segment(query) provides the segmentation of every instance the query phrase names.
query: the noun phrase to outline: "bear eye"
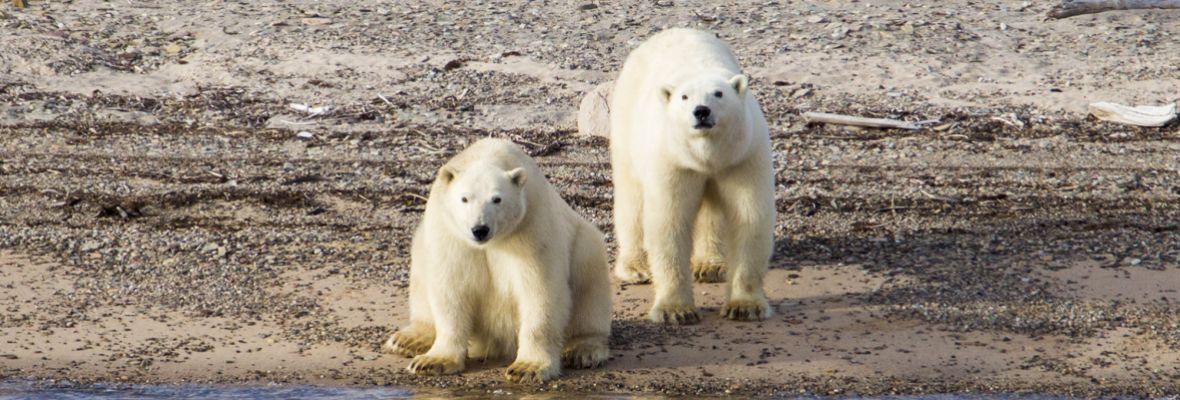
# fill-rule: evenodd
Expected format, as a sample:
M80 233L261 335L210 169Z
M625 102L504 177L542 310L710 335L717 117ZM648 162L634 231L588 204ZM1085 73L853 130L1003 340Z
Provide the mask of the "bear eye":
M718 98L722 98L723 94L721 91L716 91L714 94L714 96Z
M501 202L501 198L498 196L494 197L493 196L492 202L495 204L500 204Z
M682 100L686 100L688 99L687 95L682 95Z
M463 203L467 203L468 201L469 200L465 197L461 197L461 202Z

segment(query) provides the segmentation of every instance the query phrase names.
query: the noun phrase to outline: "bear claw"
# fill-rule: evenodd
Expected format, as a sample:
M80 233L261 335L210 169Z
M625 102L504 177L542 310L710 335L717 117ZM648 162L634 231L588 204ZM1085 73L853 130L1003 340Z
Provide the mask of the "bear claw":
M397 354L408 358L412 358L426 352L432 346L434 338L426 335L414 333L409 330L404 330L393 333L382 347L382 351L386 353Z
M454 374L459 372L463 369L463 365L455 360L439 357L423 355L419 355L412 360L408 368L409 371L419 375L441 375Z
M744 321L757 321L764 320L770 317L771 311L768 303L764 300L730 300L722 307L721 314L723 317L731 320Z
M692 263L692 270L695 282L703 283L716 283L725 281L725 266L723 262L713 260L709 261L697 261Z
M508 380L515 383L532 384L539 384L556 376L558 371L555 368L547 367L541 363L533 362L516 361L508 367L505 374Z
M601 366L609 356L609 351L605 345L594 343L578 343L566 347L561 356L563 366L569 368L595 368Z
M696 310L695 306L689 305L657 305L652 308L649 314L650 319L656 323L672 325L692 325L700 322L700 317Z
M651 273L643 257L632 257L630 262L624 262L620 261L616 266L614 270L616 276L625 283L634 284L642 284L651 282Z

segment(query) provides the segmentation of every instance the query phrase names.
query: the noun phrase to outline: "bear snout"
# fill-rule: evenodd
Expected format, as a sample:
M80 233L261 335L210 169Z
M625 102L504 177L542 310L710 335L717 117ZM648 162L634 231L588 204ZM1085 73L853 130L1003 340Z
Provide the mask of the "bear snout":
M694 108L693 115L696 121L694 128L701 129L707 129L714 126L711 110L708 106L700 105Z
M693 110L693 114L695 118L699 121L704 122L711 115L711 111L709 107L700 105Z
M490 237L490 228L486 225L479 225L471 229L472 234L475 239L479 242L483 242L487 241Z

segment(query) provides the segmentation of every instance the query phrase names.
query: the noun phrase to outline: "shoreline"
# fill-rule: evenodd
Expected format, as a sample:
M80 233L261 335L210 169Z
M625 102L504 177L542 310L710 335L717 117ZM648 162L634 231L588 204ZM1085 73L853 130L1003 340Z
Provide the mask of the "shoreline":
M1122 328L1091 339L1054 335L1035 337L988 331L955 332L943 326L892 316L887 308L866 304L863 299L886 280L855 266L832 265L770 271L768 292L779 312L769 321L745 323L726 321L715 315L720 304L721 284L697 284L703 323L686 327L658 327L644 319L650 286L616 284L612 357L602 369L565 371L562 377L539 386L509 384L501 375L509 360L471 361L463 375L421 378L404 371L408 359L375 351L390 330L364 329L367 346L336 337L304 347L297 341L282 340L286 326L263 319L246 325L224 317L194 317L166 311L99 308L86 314L105 316L57 324L39 317L40 324L5 325L0 332L18 348L5 352L0 376L8 379L63 380L79 383L149 384L300 384L489 392L586 394L619 393L681 395L854 395L980 393L1034 393L1079 396L1113 395L1160 396L1180 389L1176 384L1140 381L1128 369L1152 351L1129 352L1125 346L1150 340ZM392 312L391 326L405 313L405 288L391 288L389 296L373 295L384 288L361 288L342 279L323 279L313 274L292 286L308 282L333 303L331 312L347 320L366 321L373 317L351 301L373 298L380 309ZM0 253L5 277L19 283L58 282L63 268L4 251ZM1129 364L1114 363L1102 369L1111 376L1091 379L1077 373L1081 353L1110 353L1112 348ZM1153 368L1166 368L1176 352L1158 348ZM35 302L54 285L31 285Z

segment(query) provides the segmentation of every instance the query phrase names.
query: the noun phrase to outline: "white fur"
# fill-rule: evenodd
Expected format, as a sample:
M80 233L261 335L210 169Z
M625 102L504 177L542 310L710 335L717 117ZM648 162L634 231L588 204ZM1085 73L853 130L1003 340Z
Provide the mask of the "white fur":
M413 237L410 279L410 325L391 336L385 347L390 351L414 357L409 369L418 374L445 374L461 372L467 358L493 358L515 354L515 361L507 371L509 380L538 383L558 375L562 366L593 367L606 360L611 313L609 275L602 233L563 201L532 160L508 140L484 139L470 146L442 167L431 189L424 216ZM483 224L490 226L490 239L481 243L470 233L473 226Z
M709 269L725 268L728 278L728 299L721 313L731 319L765 319L772 313L761 285L772 252L775 215L774 183L768 127L760 107L728 46L712 34L688 29L670 29L652 37L628 55L611 96L611 148L615 193L615 222L620 251L614 273L626 281L653 280L656 298L649 315L652 321L670 323L696 323L697 317L691 288L694 269L698 277L708 275ZM710 108L716 124L708 129L698 127L692 110L702 105Z

